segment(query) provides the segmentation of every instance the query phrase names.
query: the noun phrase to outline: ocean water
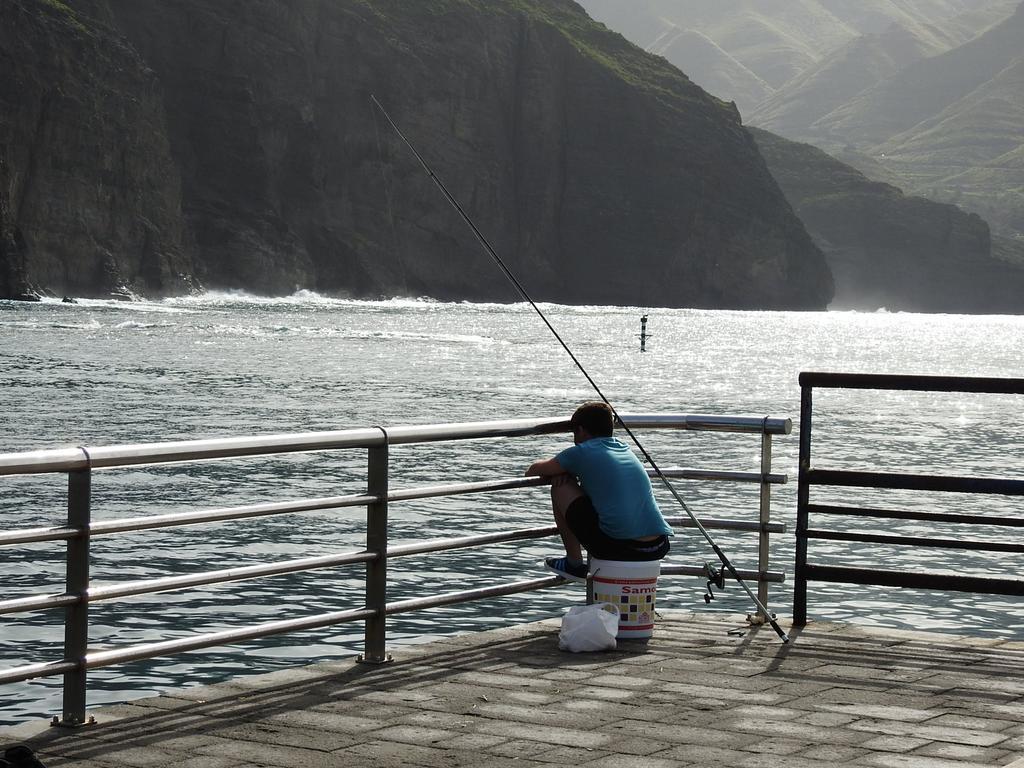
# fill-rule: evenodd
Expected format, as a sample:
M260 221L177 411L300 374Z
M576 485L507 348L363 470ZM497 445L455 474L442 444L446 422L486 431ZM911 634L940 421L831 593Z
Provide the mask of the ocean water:
M280 300L219 293L157 302L81 301L77 304L0 302L0 453L47 448L563 415L595 394L529 305L339 300L301 293ZM744 312L540 305L552 323L619 411L792 417L794 434L774 439L774 471L789 474L790 484L773 489L773 519L787 523L790 533L772 537L772 568L792 574L800 394L796 376L804 370L1024 377L1024 317L835 312ZM819 391L815 400L815 466L1024 478L1024 405L1020 397ZM365 452L355 451L96 472L93 481L94 520L359 492L364 488ZM363 547L364 512L350 509L95 538L91 565L94 585L337 552ZM91 649L98 650L357 606L362 598L360 569L336 568L92 605ZM346 625L90 672L90 706L324 659L350 657L361 650L362 625ZM1024 606L1020 598L811 584L811 618L1024 640ZM392 488L519 475L532 460L554 454L567 440L555 437L396 447L392 453ZM538 562L559 549L554 539L392 561L390 600L544 575ZM394 542L549 524L547 495L540 489L518 494L488 494L394 504L389 514ZM580 598L578 587L567 587L390 618L390 646L557 615ZM1024 561L1019 555L812 542L812 562L1022 577ZM650 431L639 435L661 466L758 471L760 444L757 436ZM66 512L65 476L0 477L3 530L58 525ZM42 544L0 548L0 600L63 591L63 546ZM60 658L63 616L58 612L0 617L0 668ZM873 506L1022 516L1021 502L1008 497L847 493L827 499ZM757 486L679 481L677 487L697 516L757 519ZM0 725L48 717L60 711L60 678L0 687ZM739 587L731 586L705 607L703 580L674 577L659 584L659 608L748 612L753 609ZM689 529L677 534L669 561L692 565L715 559L707 544ZM756 567L756 539L745 535L712 532L738 568ZM938 526L865 520L822 525L940 536L961 534ZM784 618L792 611L789 584L773 586L769 605ZM966 536L1013 542L1014 529L987 527ZM639 353L639 317L649 314L647 353ZM666 513L681 514L667 494L658 490Z

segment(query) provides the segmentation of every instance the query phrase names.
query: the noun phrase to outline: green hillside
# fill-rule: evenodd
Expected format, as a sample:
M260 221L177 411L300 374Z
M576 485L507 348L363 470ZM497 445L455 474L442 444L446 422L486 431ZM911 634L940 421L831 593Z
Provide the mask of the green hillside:
M995 231L1013 237L1024 236L1024 174L1019 163L1024 134L1024 3L1014 15L976 39L956 49L912 65L880 83L814 124L808 133L813 141L829 148L847 147L875 159L907 190L939 200L954 203L984 216Z
M748 123L792 137L811 138L815 133L810 128L814 123L856 96L867 88L915 61L937 52L934 42L895 23L882 33L859 36L819 63L814 65L787 83L745 116Z
M656 38L686 40L663 54L698 84L722 98L735 100L746 122L797 140L810 142L877 179L938 200L959 203L985 216L999 234L1022 237L1020 187L1013 149L1021 142L1020 100L1024 94L1015 65L1024 50L1024 12L1021 0L813 0L791 3L748 0L580 0L583 7L642 46ZM721 66L725 55L772 88L756 105L747 80L727 77ZM708 39L723 55L701 55L709 46Z
M703 33L695 30L684 30L674 26L664 30L647 48L650 52L664 57L683 72L702 72L701 87L713 94L728 94L743 113L769 96L773 91L772 87Z
M955 49L913 64L863 92L812 125L815 130L838 141L851 142L860 146L878 145L934 117L996 76L1020 56L1024 42L1024 3L1014 15L973 40Z

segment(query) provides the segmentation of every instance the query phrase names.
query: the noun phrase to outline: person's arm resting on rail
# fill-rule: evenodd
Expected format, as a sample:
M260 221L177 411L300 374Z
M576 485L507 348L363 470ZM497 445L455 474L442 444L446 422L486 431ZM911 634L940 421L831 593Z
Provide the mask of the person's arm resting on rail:
M561 465L555 457L550 459L536 461L527 468L525 474L527 476L533 476L550 477L565 474L566 470Z

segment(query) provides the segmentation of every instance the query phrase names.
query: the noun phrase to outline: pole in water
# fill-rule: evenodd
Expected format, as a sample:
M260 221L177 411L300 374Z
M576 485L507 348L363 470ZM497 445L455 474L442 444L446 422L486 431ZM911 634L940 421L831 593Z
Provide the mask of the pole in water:
M648 315L644 314L640 319L641 327L641 331L639 335L640 341L640 352L646 352L646 341L649 336L646 331L646 328L648 319Z
M393 120L374 95L371 100L400 138L406 145L445 198L459 214L487 253L506 277L540 318L598 396L612 411L614 418L643 456L659 479L684 511L719 559L723 567L741 587L783 642L788 643L789 637L776 620L775 615L769 612L741 577L736 568L714 540L634 433L621 418L615 408L592 377L517 278L500 257L483 234Z

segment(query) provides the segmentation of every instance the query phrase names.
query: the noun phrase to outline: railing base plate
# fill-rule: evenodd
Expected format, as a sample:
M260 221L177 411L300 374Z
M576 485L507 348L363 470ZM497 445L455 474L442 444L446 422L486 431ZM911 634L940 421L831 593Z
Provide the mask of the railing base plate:
M391 654L386 654L382 657L369 657L359 654L356 658L356 662L362 664L380 665L390 663L394 660Z
M50 723L50 727L71 728L78 728L96 725L96 720L94 716L88 716L84 722L77 721L77 718L62 720L59 716L54 715Z

